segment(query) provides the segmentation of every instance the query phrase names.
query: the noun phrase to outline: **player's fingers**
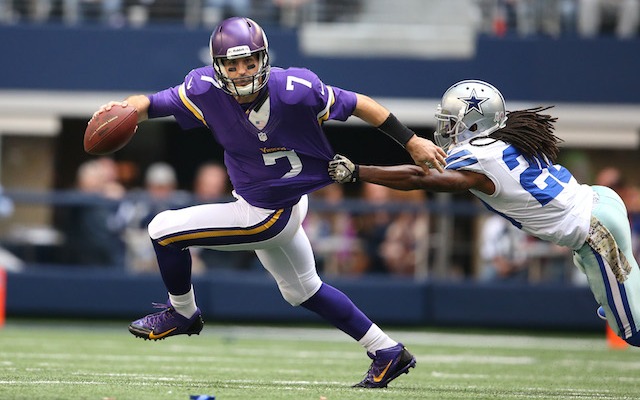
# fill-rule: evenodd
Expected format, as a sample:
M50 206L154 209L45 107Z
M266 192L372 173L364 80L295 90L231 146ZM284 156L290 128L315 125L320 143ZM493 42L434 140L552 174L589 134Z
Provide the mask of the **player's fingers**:
M438 161L432 166L441 173L445 172L444 171L444 166L443 168L444 163L442 163L439 161Z
M91 119L95 118L95 117L101 113L106 111L110 111L114 106L119 105L123 107L127 107L129 102L125 101L109 101L111 102L101 105L97 111L93 114Z
M128 106L128 102L126 101L110 101L110 102L103 106L104 110L102 111L107 111L111 110L114 106L118 106L118 105L124 108Z
M418 164L428 176L429 175L431 174L430 168L430 164L429 162L425 162L425 163Z
M113 101L112 101L108 103L104 106L104 111L109 111L116 105L120 103Z
M434 156L434 157L431 162L428 160L418 164L427 174L431 173L430 169L435 169L441 173L444 172L444 159L441 159L441 157Z

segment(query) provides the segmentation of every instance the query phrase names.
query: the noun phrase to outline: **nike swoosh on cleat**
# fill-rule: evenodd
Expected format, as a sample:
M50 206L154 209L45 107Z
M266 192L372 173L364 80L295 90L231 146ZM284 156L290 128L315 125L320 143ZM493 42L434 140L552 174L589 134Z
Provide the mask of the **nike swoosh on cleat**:
M174 328L158 334L157 335L153 333L153 331L149 333L149 339L151 339L155 340L163 338L169 334L177 329L177 327L174 327Z
M394 360L391 360L384 369L379 375L374 376L373 380L377 383L381 381L383 379L391 365L393 361Z

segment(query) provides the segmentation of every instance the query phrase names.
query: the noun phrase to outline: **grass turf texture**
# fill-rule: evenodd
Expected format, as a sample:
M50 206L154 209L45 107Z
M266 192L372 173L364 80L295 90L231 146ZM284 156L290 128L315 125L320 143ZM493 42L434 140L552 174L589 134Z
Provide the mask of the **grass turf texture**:
M637 349L609 350L604 335L545 335L516 333L475 332L469 333L417 330L405 331L387 330L404 343L418 359L417 367L391 383L388 389L357 389L349 387L361 379L370 362L359 345L340 332L329 329L294 327L233 326L208 324L200 336L179 336L156 342L143 341L132 336L126 330L127 323L79 322L10 322L0 332L0 399L60 399L135 400L188 399L191 394L215 394L216 400L239 399L312 399L317 400L392 399L637 399L640 395L640 354Z

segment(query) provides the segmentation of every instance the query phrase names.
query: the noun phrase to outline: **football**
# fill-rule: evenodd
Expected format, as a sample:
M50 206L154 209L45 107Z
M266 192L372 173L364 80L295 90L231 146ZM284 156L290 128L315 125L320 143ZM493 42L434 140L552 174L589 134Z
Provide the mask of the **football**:
M138 118L136 108L130 105L124 107L120 105L116 104L110 110L101 112L89 121L84 136L84 149L87 153L95 155L104 155L112 153L124 147L131 139L136 131Z

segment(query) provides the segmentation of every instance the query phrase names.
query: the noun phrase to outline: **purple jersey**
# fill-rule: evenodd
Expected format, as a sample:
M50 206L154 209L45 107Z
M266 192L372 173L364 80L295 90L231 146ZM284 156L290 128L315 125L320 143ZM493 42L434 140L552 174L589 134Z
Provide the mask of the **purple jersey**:
M213 80L213 67L203 67L192 71L186 77L184 83L149 96L151 103L149 110L149 118L173 115L183 129L207 126L224 149L224 158L230 178L236 192L254 206L270 209L288 207L297 203L301 196L333 183L327 172L328 162L335 155L322 129L322 123L329 119L345 121L356 107L356 93L325 85L311 70L297 68L282 69L273 67L267 85L269 97L257 110L243 108L234 98L221 90Z

